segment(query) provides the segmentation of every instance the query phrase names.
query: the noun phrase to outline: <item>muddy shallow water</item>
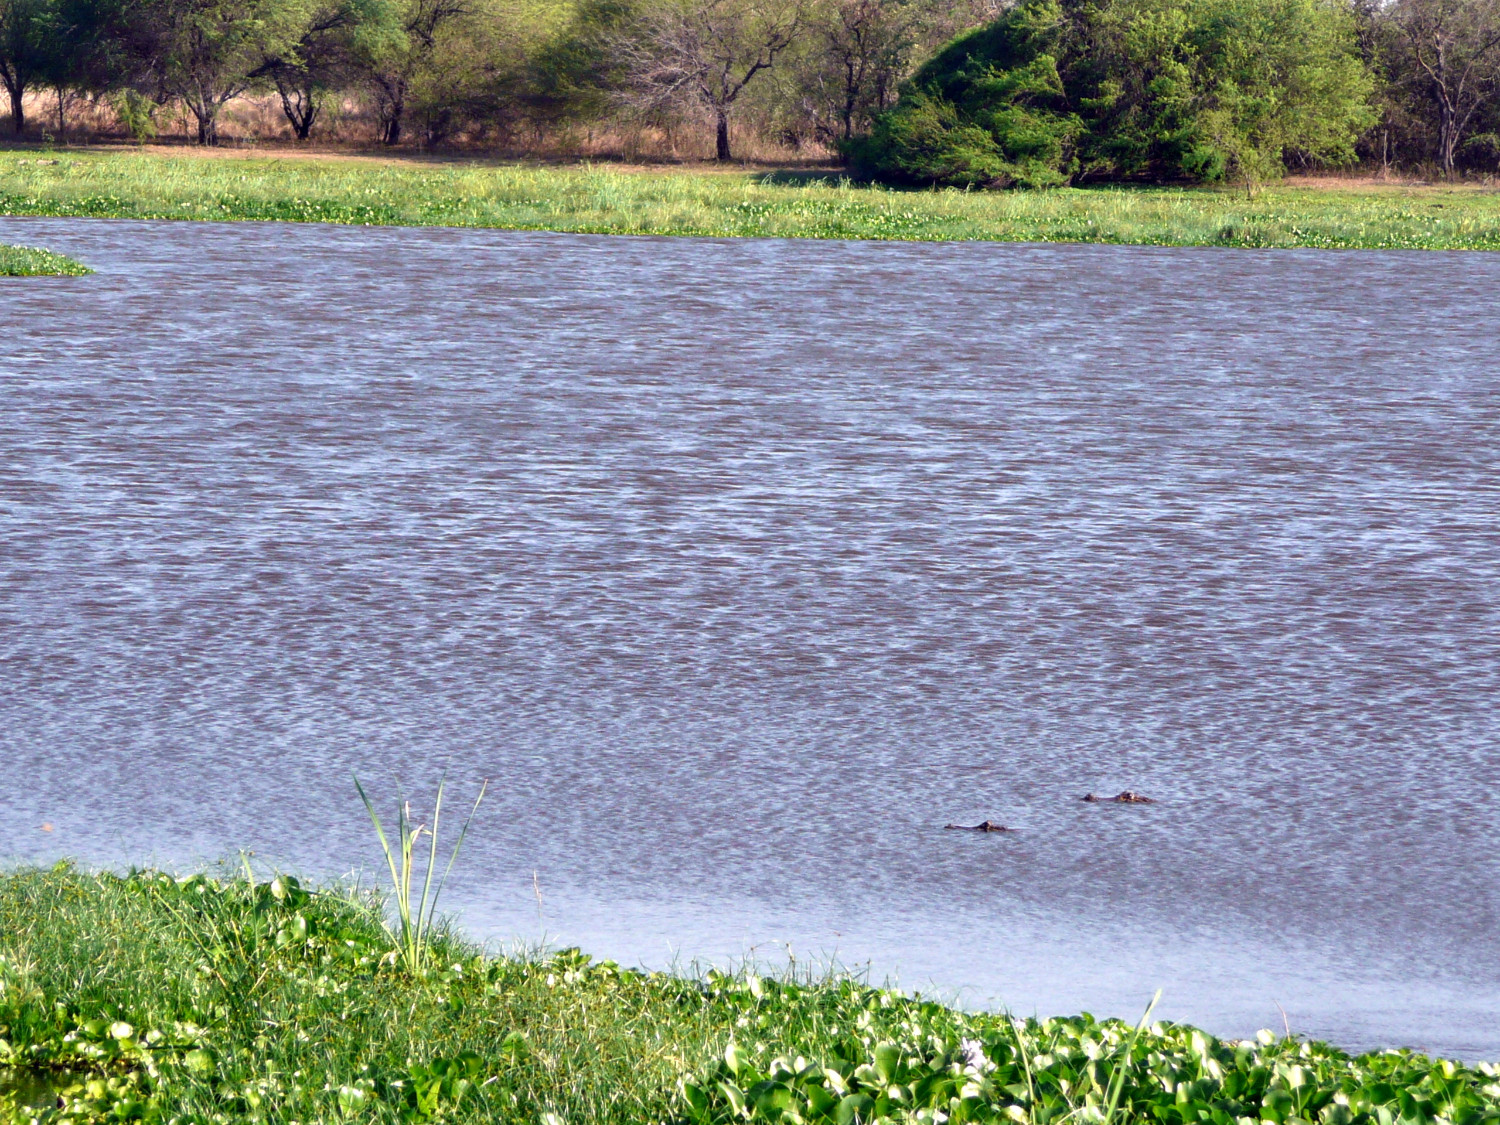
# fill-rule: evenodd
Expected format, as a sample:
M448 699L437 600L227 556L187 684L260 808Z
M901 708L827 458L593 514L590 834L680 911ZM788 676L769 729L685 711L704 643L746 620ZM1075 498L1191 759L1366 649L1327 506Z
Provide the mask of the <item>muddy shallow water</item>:
M1477 1058L1500 1050L1500 255L642 239L504 232L4 219L0 240L45 245L95 266L92 278L0 281L6 329L0 429L0 856L190 864L252 848L260 859L319 874L379 870L350 771L375 791L492 781L450 894L474 934L575 944L629 962L828 956L973 1005L1134 1015L1160 986L1163 1013L1233 1035L1282 1024L1353 1047L1406 1044ZM1130 788L1157 798L1152 805L1090 805L1078 798ZM1016 833L944 832L990 818Z

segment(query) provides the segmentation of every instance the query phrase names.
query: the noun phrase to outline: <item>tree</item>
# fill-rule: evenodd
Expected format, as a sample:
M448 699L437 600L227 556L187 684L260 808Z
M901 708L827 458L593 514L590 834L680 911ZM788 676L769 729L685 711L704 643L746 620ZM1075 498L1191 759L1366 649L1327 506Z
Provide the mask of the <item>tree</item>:
M291 56L312 15L308 0L148 0L143 20L143 43L164 92L180 99L196 119L199 144L218 144L218 117L224 105L256 84L263 74L267 58Z
M518 96L538 125L555 125L570 120L593 120L607 115L626 82L619 44L625 41L634 12L628 0L581 0L574 7L567 22L528 51Z
M392 0L385 14L360 40L359 49L360 62L373 90L379 138L386 145L399 144L414 82L438 49L440 36L453 24L469 12L469 0Z
M65 139L67 106L72 99L81 94L98 96L122 90L137 82L151 83L143 59L133 54L133 0L56 0L56 15L51 31L51 44L42 78L57 94L57 139ZM133 104L145 100L136 95L126 94Z
M707 111L714 123L716 160L732 160L729 125L733 107L750 82L771 67L792 42L803 19L801 0L675 0L647 10L615 43L625 76L625 100L640 110L685 103Z
M847 143L872 115L887 108L908 70L910 58L918 44L923 10L910 0L833 0L817 10L809 20L814 37L810 99L817 103L814 115L828 139Z
M25 130L25 94L49 70L58 10L53 0L0 0L0 81L4 84L10 100L13 132L19 137Z
M1456 156L1478 114L1500 96L1500 0L1399 0L1388 12L1396 60L1417 98L1436 119L1436 145L1438 160L1446 176L1455 173Z
M1249 185L1283 176L1288 156L1320 163L1351 162L1354 143L1375 118L1368 104L1374 83L1361 55L1353 10L1340 0L1115 0L1103 25L1103 46L1114 61L1100 87L1113 94L1115 82L1126 94L1093 132L1103 143L1098 155L1128 169L1118 142L1125 134L1142 144L1145 159L1135 167L1159 178L1180 175L1203 179L1238 178ZM1121 107L1136 114L1127 127Z
M355 40L385 12L385 5L369 0L322 0L312 11L298 39L283 52L274 54L263 63L258 72L271 80L285 115L298 140L308 140L327 94L350 81L354 68Z

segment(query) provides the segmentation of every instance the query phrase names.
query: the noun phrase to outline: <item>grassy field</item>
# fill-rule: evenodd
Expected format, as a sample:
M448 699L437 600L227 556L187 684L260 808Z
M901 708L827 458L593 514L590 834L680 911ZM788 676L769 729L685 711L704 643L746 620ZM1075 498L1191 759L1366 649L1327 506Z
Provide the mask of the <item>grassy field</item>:
M1272 1036L1230 1043L1178 1024L1098 1022L1089 1017L1019 1021L1000 1014L973 1014L847 979L777 980L712 972L693 978L628 970L572 952L493 957L440 929L419 973L403 967L373 899L335 888L311 893L294 880L93 874L64 865L0 875L0 1122L292 1122L510 1121L549 1125L597 1122L765 1123L851 1125L876 1122L1122 1125L1482 1125L1500 1120L1500 1067L1458 1065L1400 1051L1350 1057L1325 1045Z
M88 268L73 260L46 250L5 245L0 245L0 277L79 275L91 272Z
M538 167L517 164L339 156L202 154L180 149L137 150L0 151L0 214L185 219L322 221L344 223L469 226L606 233L873 239L1047 241L1258 247L1500 249L1500 190L1479 185L1415 186L1352 180L1291 181L1263 189L1253 198L1232 189L1101 188L1024 192L899 191L844 183L836 173L639 169L599 166Z

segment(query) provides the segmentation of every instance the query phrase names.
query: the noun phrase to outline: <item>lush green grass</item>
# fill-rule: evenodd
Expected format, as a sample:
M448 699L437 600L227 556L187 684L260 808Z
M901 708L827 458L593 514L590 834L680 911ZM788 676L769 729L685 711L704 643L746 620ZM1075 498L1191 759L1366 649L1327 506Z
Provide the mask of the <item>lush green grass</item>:
M1500 249L1500 191L1476 187L1401 188L1368 184L1268 186L1252 199L1233 189L1072 189L1041 192L978 193L887 190L843 183L836 178L695 171L637 171L585 166L563 168L339 158L265 158L115 150L64 152L42 160L22 151L0 153L0 214L149 218L262 219L351 223L472 226L609 233L941 240L1074 241L1139 244L1284 247Z
M80 275L92 272L88 268L73 260L46 250L4 245L0 245L0 276L35 276Z
M568 951L531 957L488 957L445 930L435 935L430 969L418 976L406 971L371 901L340 890L309 894L289 878L266 882L84 873L65 866L0 875L0 1063L12 1067L11 1094L0 1094L0 1120L235 1122L411 1121L648 1122L955 1122L1205 1125L1475 1125L1500 1120L1500 1069L1466 1067L1397 1051L1352 1058L1324 1045L1271 1037L1233 1044L1178 1025L1155 1023L1137 1036L1126 1024L1079 1018L1016 1021L999 1014L972 1014L845 979L791 981L712 973L696 978L630 971ZM27 1109L14 1077L51 1071L62 1107ZM1119 1086L1119 1112L1111 1115L1109 1093Z

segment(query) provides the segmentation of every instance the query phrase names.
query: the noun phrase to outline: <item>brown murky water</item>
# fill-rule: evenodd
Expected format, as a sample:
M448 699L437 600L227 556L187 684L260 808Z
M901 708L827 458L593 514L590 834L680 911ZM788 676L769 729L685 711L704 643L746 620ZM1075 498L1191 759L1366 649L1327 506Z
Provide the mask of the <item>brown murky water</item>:
M1234 1034L1281 1023L1352 1046L1407 1044L1472 1056L1500 1057L1500 255L666 240L471 231L2 220L0 239L46 245L96 266L93 278L0 282L5 328L0 425L0 850L18 860L193 863L253 847L262 858L325 874L377 868L350 771L378 791L493 779L450 900L477 934L551 938L626 960L832 955L971 1004L1132 1015L1162 986L1164 1014ZM1078 797L1132 787L1155 805L1094 807ZM942 824L991 818L1018 833L945 833Z

